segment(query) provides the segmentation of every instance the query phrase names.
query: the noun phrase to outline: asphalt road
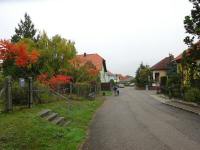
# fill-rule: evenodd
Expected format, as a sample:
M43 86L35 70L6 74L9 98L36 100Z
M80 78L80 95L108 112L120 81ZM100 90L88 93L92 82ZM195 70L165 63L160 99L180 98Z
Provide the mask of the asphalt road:
M149 92L143 91L138 91L133 88L125 88L120 90L120 96L113 96L108 98L103 105L98 111L91 124L89 138L87 142L83 145L83 150L200 150L200 116L175 108L166 105L156 100L151 97Z

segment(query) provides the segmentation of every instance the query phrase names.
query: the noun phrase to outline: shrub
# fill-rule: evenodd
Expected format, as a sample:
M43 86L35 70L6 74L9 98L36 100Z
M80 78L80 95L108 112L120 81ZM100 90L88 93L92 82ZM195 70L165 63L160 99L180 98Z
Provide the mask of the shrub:
M42 74L40 74L37 78L38 81L43 84L50 87L52 89L56 91L57 89L58 91L60 86L61 87L65 86L71 82L72 80L73 79L69 76L63 75L56 75L51 77L46 73Z
M16 81L15 80L12 84L12 94L13 104L20 105L26 105L28 102L28 90L27 86L23 87L20 87L18 82Z
M40 104L52 102L56 100L58 100L58 99L52 92L47 85L43 84L39 82L35 82L34 85L33 99L35 104L39 104L38 103Z
M5 78L1 72L0 73L0 91L4 86L5 82Z
M76 83L73 87L73 93L79 96L83 96L84 97L88 96L88 94L89 94L91 89L89 88L91 87L90 84L86 83Z
M200 89L196 88L192 88L188 89L185 93L185 100L187 101L196 102L200 102Z

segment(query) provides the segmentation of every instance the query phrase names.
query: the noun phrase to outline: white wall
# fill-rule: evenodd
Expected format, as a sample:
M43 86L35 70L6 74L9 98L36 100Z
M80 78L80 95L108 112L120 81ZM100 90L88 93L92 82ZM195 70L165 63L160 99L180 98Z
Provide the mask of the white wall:
M100 77L101 83L106 83L110 81L108 75L106 71L105 73L103 66L100 72Z

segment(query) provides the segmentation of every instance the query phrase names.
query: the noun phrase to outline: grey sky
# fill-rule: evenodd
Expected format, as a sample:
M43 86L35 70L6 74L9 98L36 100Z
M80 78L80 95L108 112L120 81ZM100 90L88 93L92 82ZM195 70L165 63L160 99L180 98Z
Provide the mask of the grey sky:
M98 53L107 60L107 68L114 73L120 73L134 75L137 68L142 61L145 64L152 65L168 55L170 52L176 56L180 53L187 47L183 42L185 35L183 23L184 16L189 14L191 9L191 4L186 0L114 0L0 0L0 38L7 39L11 37L14 34L14 30L21 17L22 19L26 11L31 17L37 29L46 31L49 36L59 34L64 37L75 41L78 53Z

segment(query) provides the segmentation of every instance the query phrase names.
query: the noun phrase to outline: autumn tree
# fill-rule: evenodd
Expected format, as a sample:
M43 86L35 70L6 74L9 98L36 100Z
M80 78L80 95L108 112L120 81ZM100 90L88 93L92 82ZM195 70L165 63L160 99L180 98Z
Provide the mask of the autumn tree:
M36 30L34 25L31 20L30 16L26 13L25 13L24 17L24 21L22 20L20 20L20 23L19 23L17 28L15 28L15 34L11 37L11 41L14 43L18 42L19 41L24 38L28 38L34 40L36 40L36 34L37 30Z
M39 61L40 69L41 73L43 73L47 72L52 75L59 74L65 72L70 66L69 60L70 61L74 56L75 58L76 52L75 43L62 37L58 35L56 35L51 38L50 39L44 31L40 36L40 37L36 45L38 46L36 47L40 50L41 56L41 57ZM44 65L45 63L45 67Z
M86 61L88 62L83 63L77 58L75 58L71 60L70 63L71 64L69 70L68 69L68 74L73 77L74 82L89 82L87 83L96 82L100 82L99 71L96 67L91 61Z
M3 60L3 73L5 76L10 75L14 78L22 77L35 76L39 73L37 69L35 69L35 65L37 62L39 58L40 54L38 51L39 50L34 49L28 50L28 45L22 42L16 43L12 43L8 41L0 41L0 59Z

